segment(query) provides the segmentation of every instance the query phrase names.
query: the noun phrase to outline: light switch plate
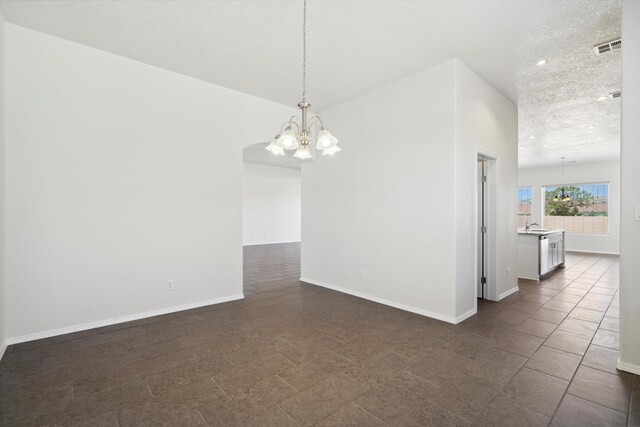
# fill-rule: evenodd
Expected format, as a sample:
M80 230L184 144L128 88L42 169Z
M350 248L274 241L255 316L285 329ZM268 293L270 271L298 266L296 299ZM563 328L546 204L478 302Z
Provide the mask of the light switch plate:
M636 205L635 208L635 221L640 221L640 205Z

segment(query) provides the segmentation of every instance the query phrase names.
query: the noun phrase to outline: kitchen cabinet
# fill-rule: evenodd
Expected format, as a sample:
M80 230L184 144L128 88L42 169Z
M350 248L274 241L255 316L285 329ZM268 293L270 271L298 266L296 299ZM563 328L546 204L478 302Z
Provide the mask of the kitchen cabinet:
M539 280L541 277L559 267L564 267L565 257L565 230L534 230L530 231L518 231L518 277L535 280Z
M564 264L564 232L557 232L551 234L539 236L540 269L538 273L540 276L546 274L562 264Z

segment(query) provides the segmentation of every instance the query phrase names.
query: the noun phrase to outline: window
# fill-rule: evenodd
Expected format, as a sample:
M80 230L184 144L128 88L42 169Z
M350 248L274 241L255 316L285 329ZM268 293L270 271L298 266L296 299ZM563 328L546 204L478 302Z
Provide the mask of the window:
M543 187L544 201L544 227L562 229L570 232L590 234L608 234L608 197L609 183L587 183L585 184L574 184L562 186L549 186ZM563 189L569 194L570 200L565 201L559 200L554 200Z
M531 211L532 187L518 187L518 204L517 208L518 222L518 228L525 228L526 222L531 220Z

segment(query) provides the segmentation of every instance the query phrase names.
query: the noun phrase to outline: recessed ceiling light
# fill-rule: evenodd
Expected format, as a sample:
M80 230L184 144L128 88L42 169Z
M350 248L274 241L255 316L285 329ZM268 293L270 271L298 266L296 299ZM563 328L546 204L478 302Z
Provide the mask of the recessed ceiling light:
M590 125L586 128L589 129L593 129L596 127L594 125Z
M606 96L601 96L596 99L599 101L603 101L609 98Z
M536 136L533 135L529 136L529 139L535 139L535 137Z
M548 145L544 144L546 145L543 145L544 148L548 147Z
M546 59L542 59L538 61L537 64L537 65L541 66L546 64Z

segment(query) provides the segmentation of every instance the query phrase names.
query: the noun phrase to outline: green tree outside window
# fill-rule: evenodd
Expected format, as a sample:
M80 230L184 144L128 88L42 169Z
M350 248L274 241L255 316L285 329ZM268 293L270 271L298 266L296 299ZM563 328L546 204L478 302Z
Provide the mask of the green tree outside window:
M594 203L595 199L592 193L583 190L576 186L564 187L565 192L571 196L570 201L561 201L563 200L554 201L553 199L561 193L562 188L560 187L550 190L545 191L545 215L550 216L590 216L594 213L588 211Z

